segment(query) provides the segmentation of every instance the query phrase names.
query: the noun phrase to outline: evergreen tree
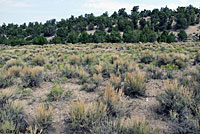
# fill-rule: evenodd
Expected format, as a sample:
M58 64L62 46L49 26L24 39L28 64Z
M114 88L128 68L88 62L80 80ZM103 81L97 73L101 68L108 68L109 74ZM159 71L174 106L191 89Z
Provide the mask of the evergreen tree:
M68 34L67 42L69 43L73 43L74 44L78 42L78 33L74 31L71 31L69 35Z
M178 38L180 41L184 41L187 40L187 34L186 33L182 28L178 34Z
M96 43L101 43L105 42L106 37L106 33L98 30L96 31L95 32L93 36L93 42Z
M38 36L40 37L35 37L33 40L33 44L41 45L46 44L48 43L47 39L43 36Z

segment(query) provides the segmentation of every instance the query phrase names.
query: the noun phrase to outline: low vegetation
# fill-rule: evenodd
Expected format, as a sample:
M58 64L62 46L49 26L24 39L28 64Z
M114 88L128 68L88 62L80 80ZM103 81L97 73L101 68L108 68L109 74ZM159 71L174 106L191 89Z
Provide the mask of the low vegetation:
M200 79L199 52L200 44L197 42L189 43L174 43L170 44L164 43L138 43L134 44L116 43L83 44L37 45L15 46L0 46L0 55L3 65L0 66L0 132L4 132L8 129L14 133L29 133L34 134L38 133L43 134L52 132L55 133L67 133L71 134L76 133L101 134L113 133L120 134L151 134L194 133L198 134L200 131L199 127L200 103L199 99L200 93Z

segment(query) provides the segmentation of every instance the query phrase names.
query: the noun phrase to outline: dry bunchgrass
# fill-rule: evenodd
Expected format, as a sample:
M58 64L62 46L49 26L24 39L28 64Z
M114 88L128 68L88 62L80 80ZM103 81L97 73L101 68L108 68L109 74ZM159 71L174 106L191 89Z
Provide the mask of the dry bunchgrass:
M179 86L178 82L176 79L171 82L168 80L165 82L164 87L165 91L168 92L172 92L170 91L175 92L176 92L189 101L191 101L193 96L193 91L188 89L188 88L181 86Z
M111 75L110 78L110 82L115 89L116 91L116 89L120 89L121 87L121 77L119 76L120 77L113 75Z
M107 107L107 114L113 116L117 116L117 114L121 112L121 108L123 108L121 101L121 96L122 98L123 93L122 89L120 89L117 91L115 91L113 86L110 84L109 83L106 87L106 88L102 97L101 96L101 100Z
M46 129L51 125L52 119L53 110L52 106L43 104L44 105L42 105L36 110L36 114L35 117L37 122L41 129Z
M81 62L81 60L80 56L74 55L73 55L69 57L69 64L73 65L77 64L78 66Z
M7 72L9 76L18 77L20 76L20 72L22 71L22 67L18 66L14 66L10 67L7 71Z
M124 85L124 91L125 95L127 95L131 97L134 97L139 95L140 96L146 95L145 94L146 88L145 83L146 75L145 73L140 71L140 70L135 71L137 72L132 73L128 73L125 78Z
M36 87L40 86L41 82L42 84L43 78L43 67L35 66L37 67L24 67L24 68L20 76L21 76L22 81L24 86L27 87Z
M43 56L42 55L39 55L35 56L32 60L32 64L38 66L43 66L45 64L45 60Z
M97 87L103 80L102 74L100 73L98 74L93 74L92 80L95 85L96 83Z
M4 70L8 70L10 67L15 66L19 66L23 67L24 65L22 61L23 60L17 59L12 59L8 61L7 61L5 65L4 66Z

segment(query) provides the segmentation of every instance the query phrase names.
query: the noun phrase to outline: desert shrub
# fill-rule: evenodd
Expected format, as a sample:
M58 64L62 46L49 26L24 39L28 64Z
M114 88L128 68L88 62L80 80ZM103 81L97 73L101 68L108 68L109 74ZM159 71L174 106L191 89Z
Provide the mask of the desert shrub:
M81 90L84 90L88 92L92 92L96 90L95 89L98 87L94 84L92 84L84 83L81 88Z
M13 84L13 80L11 75L10 75L6 72L0 72L0 88L4 88L9 86Z
M86 83L89 78L89 74L83 69L85 68L80 67L80 69L78 71L78 76L80 80L80 82L81 84Z
M88 55L84 55L82 59L82 64L85 65L89 65L93 63L96 59L94 58L96 57L90 54L86 54Z
M32 60L32 65L39 66L43 66L45 64L45 60L43 56L39 55L35 56Z
M157 64L160 68L162 65L166 65L172 63L172 61L171 57L167 54L162 54L158 56L157 57L156 66Z
M158 67L154 66L151 66L147 68L148 74L150 78L155 79L163 79L164 77L163 70Z
M160 66L159 67L168 65L169 66L174 66L178 68L178 69L182 69L186 67L186 63L188 59L186 57L184 54L180 54L173 53L169 54L162 54L157 57L156 65Z
M119 56L114 54L115 55L111 55L110 59L110 63L113 64L115 63L113 62L119 58Z
M99 86L103 81L103 79L102 74L98 73L100 74L93 74L93 77L91 79L92 83L93 83L97 86Z
M9 68L7 72L8 72L9 75L15 77L19 77L20 75L21 70L22 72L22 67L17 66L13 66Z
M117 116L121 114L122 114L122 109L123 107L121 101L122 91L120 88L119 91L115 91L113 86L110 84L109 83L106 87L105 91L104 92L104 93L100 99L106 106L107 115L112 116Z
M157 98L160 104L160 111L165 114L171 117L173 117L178 119L185 118L182 116L188 116L186 115L182 115L182 112L189 109L189 105L192 103L192 99L193 93L189 90L188 89L183 87L184 86L179 86L177 80L175 80L172 82L167 81L164 86L165 90L165 92L159 96Z
M0 92L0 130L4 132L4 133L8 132L7 130L11 131L8 133L25 133L26 130L28 126L27 118L23 110L23 105L17 100L13 100L13 92L9 90L10 91L4 91Z
M58 87L56 86L52 88L51 91L47 96L48 100L51 101L55 101L60 100L64 92L65 91L61 88L63 87Z
M66 65L65 65L61 72L62 72L62 76L69 78L74 78L78 77L78 71L77 66L73 66L68 64Z
M154 129L155 130L151 130L149 126L145 120L146 119L125 119L120 120L118 119L115 121L110 120L104 121L99 125L94 127L94 132L97 134L110 134L114 133L117 134L154 134L158 133L158 130Z
M117 90L121 89L121 81L122 81L120 76L118 77L114 75L111 75L110 79L110 83L111 83L115 90Z
M32 67L34 68L28 67L24 67L23 71L21 75L21 79L23 83L23 86L26 87L39 87L40 85L43 81L43 68L41 67L36 66L38 67Z
M40 106L39 107L36 111L36 113L35 117L38 125L41 129L45 131L46 130L51 126L52 122L52 111L53 113L52 109L52 106L45 104L44 104Z
M140 61L142 63L149 64L155 60L155 58L153 54L148 51L146 52L141 56Z
M24 66L23 62L19 59L12 59L8 61L7 61L5 65L4 64L4 69L7 70L11 67L14 66L19 66L23 67Z
M103 103L99 102L96 102L91 105L91 107L90 107L86 105L84 100L80 100L82 101L75 102L71 101L70 108L71 108L71 112L68 114L70 122L72 126L73 132L78 131L83 133L86 132L91 132L91 128L96 124L97 124L102 120L103 120L106 115L106 107Z
M127 95L131 97L144 96L145 94L146 87L145 84L145 73L142 72L138 70L139 71L137 71L133 73L128 73L125 78L124 84L124 88L123 90L125 95Z
M113 68L112 64L108 63L104 63L102 67L102 76L105 78L109 78L110 76L113 72L114 71Z
M165 84L165 92L159 96L157 98L160 104L159 112L162 114L166 115L166 116L171 118L172 120L176 125L177 129L179 133L199 133L199 124L194 124L196 123L194 122L199 120L197 115L198 111L198 106L195 105L195 99L193 99L194 95L193 91L189 90L189 89L178 84L177 80L175 80L172 82L167 81Z
M115 60L113 66L114 69L113 72L114 73L117 75L123 74L127 72L132 72L134 67L133 67L134 65L131 61L127 60Z
M194 64L196 64L200 63L200 52L196 53L196 54L194 58Z
M80 56L73 55L69 57L69 64L72 65L80 65L81 64L81 60Z

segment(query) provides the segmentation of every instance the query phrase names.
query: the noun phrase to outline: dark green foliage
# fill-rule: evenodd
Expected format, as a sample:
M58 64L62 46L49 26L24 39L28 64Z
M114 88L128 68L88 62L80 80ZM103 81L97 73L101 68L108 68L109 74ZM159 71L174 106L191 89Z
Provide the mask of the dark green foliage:
M41 45L46 44L48 43L47 39L43 36L38 36L40 37L35 37L33 40L33 44Z
M64 39L59 36L55 36L50 42L52 44L64 44L65 43Z
M168 43L175 42L176 36L172 33L171 33L168 31L163 31L163 32L159 38L158 39L159 42L167 42Z
M186 33L182 28L178 34L178 38L180 41L184 41L187 40L187 34Z
M107 42L116 43L120 43L122 40L121 36L119 31L113 30L110 35L107 35L106 40Z
M124 42L131 43L135 43L139 42L140 35L139 35L138 31L134 30L127 30L129 31L125 31L123 35Z
M157 41L170 43L176 41L176 36L173 34L164 32L167 30L175 30L186 29L188 26L198 24L200 20L199 9L190 5L186 7L179 7L175 10L170 9L166 7L159 9L147 10L139 11L139 6L134 6L132 9L130 14L127 13L125 8L118 9L118 12L114 12L110 17L107 12L106 12L99 16L94 16L94 14L89 14L81 15L77 17L72 16L66 20L64 19L57 21L54 19L46 21L44 24L36 22L33 23L31 22L27 24L25 23L21 25L9 24L3 24L0 28L0 44L13 45L24 45L33 43L34 44L44 44L48 43L47 41L42 39L41 36L48 37L55 37L49 42L53 44L66 43L86 43L93 42L97 43L101 42L105 42L117 43L122 41L129 42L138 42L138 36L134 37L135 33L131 32L134 30L138 32L137 35L140 34L139 41L142 42L152 42ZM99 35L95 35L93 38L92 35L87 36L85 32L89 31L87 30L92 30L105 32L109 34L105 40L104 34ZM179 40L184 41L187 39L184 33L180 33L178 37ZM119 36L118 32L124 32L125 34L123 39ZM173 22L176 22L174 27Z
M101 43L105 42L106 37L106 33L98 30L96 31L95 32L93 36L93 42L97 43Z
M88 43L92 42L92 35L90 35L86 32L82 32L79 37L79 42L84 43Z
M69 43L73 43L73 44L78 42L78 33L74 31L71 31L68 36L67 39L68 44Z

